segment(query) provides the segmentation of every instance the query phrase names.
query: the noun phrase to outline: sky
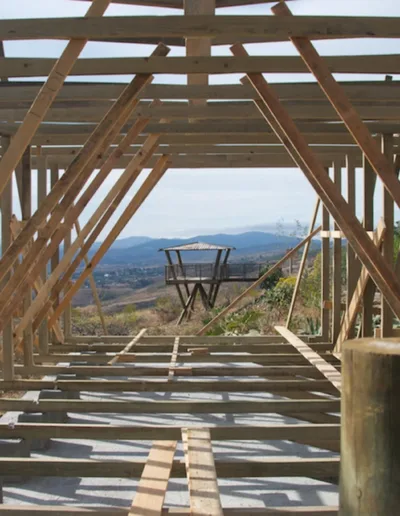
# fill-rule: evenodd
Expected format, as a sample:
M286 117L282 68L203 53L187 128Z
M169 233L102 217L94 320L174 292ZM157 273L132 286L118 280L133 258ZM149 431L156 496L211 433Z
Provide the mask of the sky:
M299 169L233 169L169 170L120 236L145 235L153 237L192 236L203 233L231 232L256 226L273 225L279 220L291 225L297 219L306 225L311 217L315 201L315 194ZM331 3L324 0L295 0L289 4L294 14L311 15L400 16L400 2L396 0L337 0ZM88 2L69 0L0 0L0 18L27 18L83 16L88 8ZM400 54L400 40L361 39L316 42L315 47L323 55ZM4 43L6 57L59 57L65 45L63 41L20 41ZM86 45L80 57L148 56L154 47L150 45L139 45L91 42ZM179 10L112 4L105 15L180 15ZM247 45L248 52L253 55L296 55L296 51L290 42ZM269 15L271 3L251 6L220 9L217 14L250 15ZM80 218L82 226L118 176L121 171L114 171ZM310 74L264 74L270 82L295 81L313 81ZM149 171L144 171L141 177L105 229L103 236L115 222ZM384 75L337 74L336 78L342 80L384 80ZM239 83L240 75L231 74L210 77L210 84ZM185 76L167 75L158 75L153 83L185 84ZM130 76L98 76L91 78L81 77L77 80L99 80L129 82ZM357 193L359 213L362 208L360 200L362 194L361 171L358 171ZM213 47L213 55L230 55L228 47ZM382 191L378 187L376 195L376 207L379 212ZM184 49L173 48L171 56L183 55ZM15 188L15 213L19 215Z

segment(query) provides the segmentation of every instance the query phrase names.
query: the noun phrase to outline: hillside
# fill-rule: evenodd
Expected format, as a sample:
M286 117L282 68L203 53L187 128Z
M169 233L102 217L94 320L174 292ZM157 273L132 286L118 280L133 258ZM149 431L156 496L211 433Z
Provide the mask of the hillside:
M239 261L245 257L256 261L270 254L284 251L298 243L301 238L257 231L253 231L235 235L229 234L199 235L184 239L174 238L152 239L148 237L132 237L125 239L117 240L101 261L101 265L119 265L152 266L161 265L165 263L164 253L160 253L159 249L171 246L186 244L190 242L199 241L235 247L230 259L232 261ZM213 253L190 252L184 257L188 261L208 261L213 258Z

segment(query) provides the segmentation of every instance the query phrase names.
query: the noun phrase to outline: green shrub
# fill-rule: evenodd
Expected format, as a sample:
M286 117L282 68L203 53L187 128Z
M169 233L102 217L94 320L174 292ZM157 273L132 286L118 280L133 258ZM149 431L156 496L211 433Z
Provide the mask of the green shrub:
M261 283L260 287L265 290L269 290L275 287L278 282L282 277L283 279L283 272L281 268L278 268L273 272ZM268 265L261 271L261 275L265 274L267 271L271 269L272 265Z
M296 282L296 277L291 276L286 278L280 278L277 283L275 287L267 291L265 298L268 304L274 307L274 308L283 309L289 308L292 298Z

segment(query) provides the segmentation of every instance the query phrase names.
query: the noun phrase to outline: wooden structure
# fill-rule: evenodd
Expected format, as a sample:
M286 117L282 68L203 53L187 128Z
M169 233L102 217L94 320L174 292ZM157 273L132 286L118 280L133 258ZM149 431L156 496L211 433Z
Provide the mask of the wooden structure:
M199 295L205 310L209 310L215 306L216 301L221 284L225 282L252 282L257 280L261 274L262 265L254 263L241 263L233 264L228 262L230 253L235 248L201 242L194 242L186 244L159 249L164 252L168 263L165 267L165 281L167 285L175 285L182 307L182 311L177 323L179 325L185 318L189 319L194 309L197 296ZM215 262L184 263L181 252L191 252L212 252L215 256ZM171 253L175 253L177 261L174 263Z
M214 514L280 514L272 507L251 512L224 508L219 496L217 478L236 477L299 476L337 482L339 458L311 459L214 460L211 440L285 439L338 452L338 370L342 343L348 338L373 336L375 311L380 311L380 336L397 335L392 322L400 316L400 259L394 257L394 208L400 206L399 160L400 108L400 84L387 74L399 74L399 55L319 55L311 40L400 38L400 20L389 16L352 17L338 16L295 16L288 9L303 0L274 5L273 16L224 15L224 7L257 4L255 0L85 0L87 15L76 18L0 20L1 55L0 60L0 195L1 205L0 316L2 375L0 390L41 390L101 392L268 393L280 399L208 402L163 400L157 403L108 401L50 400L0 399L0 410L47 413L52 411L144 413L148 412L282 413L301 420L302 424L187 429L187 424L169 428L121 427L35 423L0 425L2 439L46 437L105 439L110 438L155 439L148 461L106 461L0 457L0 476L14 474L76 476L125 476L142 478L131 508L113 508L112 514L135 514L137 508L150 503L145 491L156 488L151 514L189 514L203 505L202 492L206 494ZM96 340L71 335L71 299L168 170L198 168L252 169L293 167L309 181L318 196L302 258L305 265L309 240L321 230L321 336L299 340L280 328L283 337L215 339L208 337L133 337L103 336ZM7 57L8 41L61 40L69 41L58 59ZM79 57L88 41L155 45L147 57ZM73 284L71 277L144 169L151 169L104 240ZM187 476L191 507L164 509L163 502L169 476ZM177 8L177 15L145 16L102 17L111 3ZM114 169L124 170L80 228L78 219ZM310 81L268 84L263 73L310 74ZM294 56L269 55L268 42L289 42L297 49ZM187 76L187 84L152 83L157 73ZM381 80L344 82L339 78L345 73L381 75ZM242 80L213 85L210 74L245 74ZM337 514L337 508L310 507L285 511L306 514ZM43 514L48 509L12 507L0 507L0 513ZM39 378L64 372L86 374L89 380ZM22 217L15 233L15 184ZM178 441L184 441L185 461L173 458ZM86 366L64 365L86 351ZM229 55L213 55L211 48L231 44ZM304 264L300 269L287 327L293 313ZM186 56L169 56L170 47L185 46ZM382 213L375 209L375 192L382 191ZM58 513L78 514L77 507L57 507ZM127 83L112 82L113 77L135 74ZM362 192L356 188L356 169L361 169ZM342 279L342 255L346 256L346 279ZM36 190L39 203L35 212L31 201ZM253 52L251 43L261 43L263 51ZM92 83L73 81L80 76L89 76ZM134 379L109 380L113 376L131 375ZM109 76L110 82L95 81L96 76ZM200 440L205 452L201 457L196 451ZM273 1L262 0L266 14ZM208 469L203 486L200 467ZM315 221L321 204L321 228ZM363 210L361 218L356 208L361 199Z

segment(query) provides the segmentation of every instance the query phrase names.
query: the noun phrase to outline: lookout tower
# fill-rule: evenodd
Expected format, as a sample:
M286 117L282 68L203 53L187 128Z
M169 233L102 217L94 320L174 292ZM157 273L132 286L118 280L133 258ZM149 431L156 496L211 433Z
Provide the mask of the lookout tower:
M186 316L189 321L198 293L205 309L208 310L214 307L220 287L223 282L248 282L255 281L260 277L261 265L254 263L228 263L229 256L234 247L224 246L200 242L194 242L186 244L159 249L165 252L168 263L165 267L165 281L167 285L175 285L183 308L177 323L179 325ZM196 252L196 258L200 261L195 262L184 263L181 252ZM209 252L214 261L201 261L203 251ZM172 252L177 256L174 264Z

